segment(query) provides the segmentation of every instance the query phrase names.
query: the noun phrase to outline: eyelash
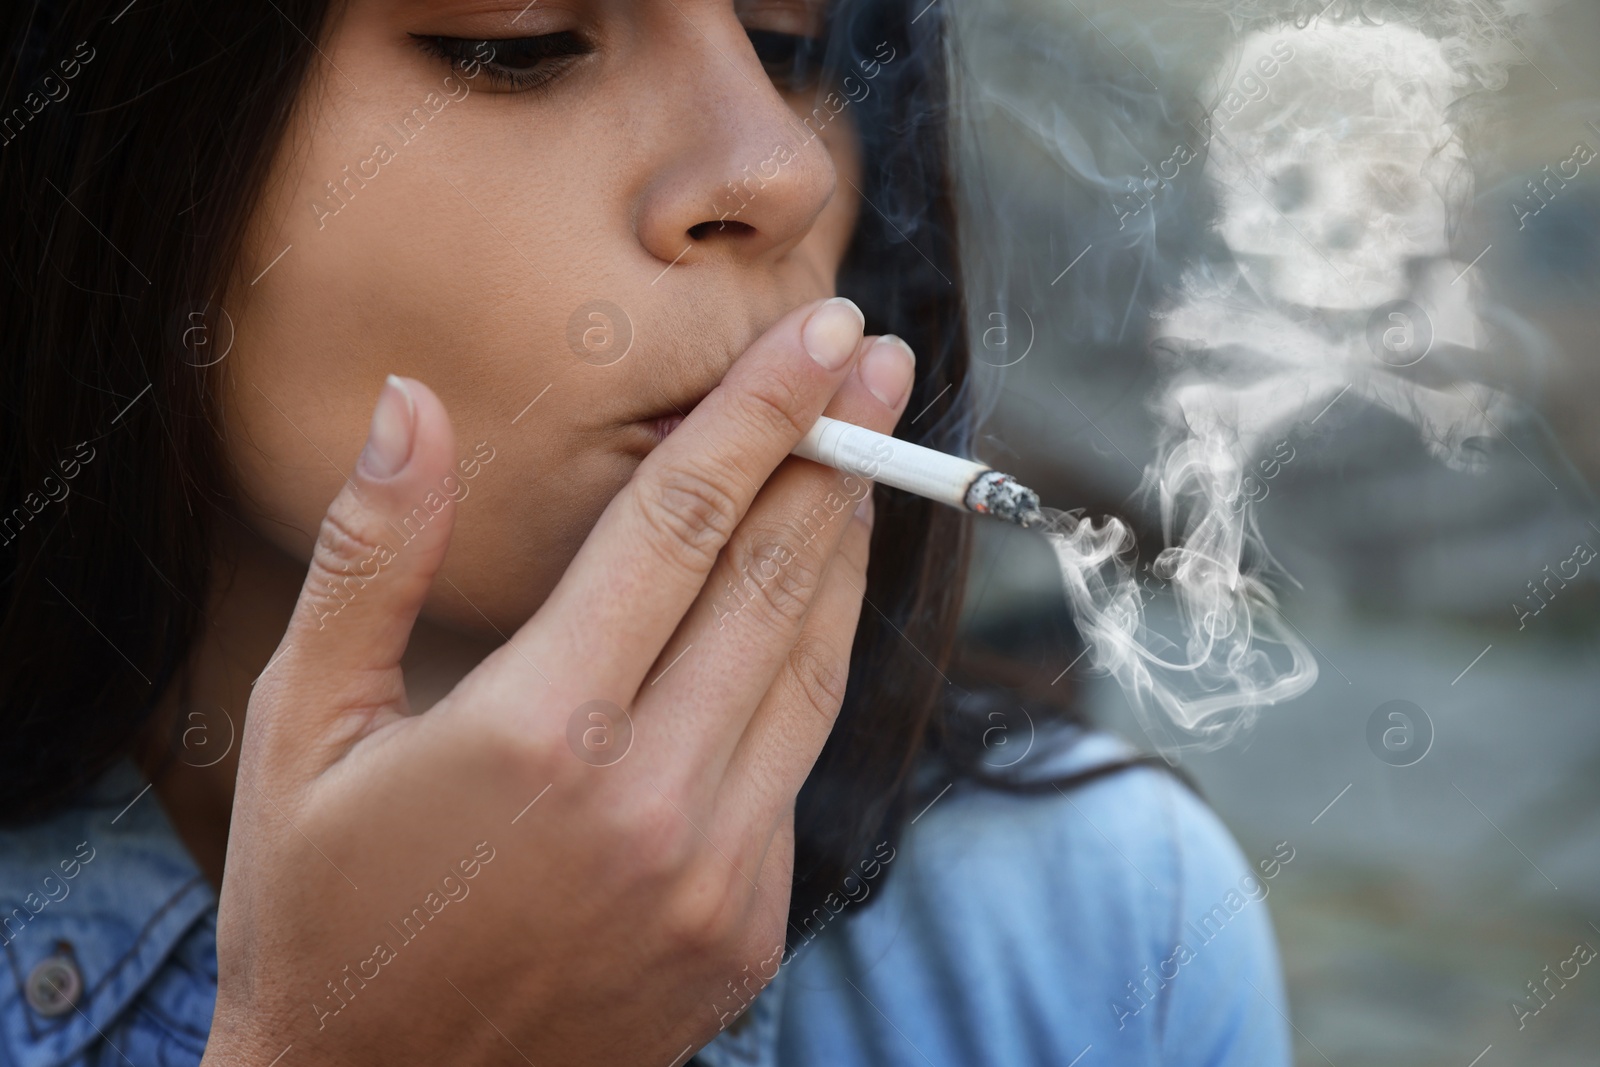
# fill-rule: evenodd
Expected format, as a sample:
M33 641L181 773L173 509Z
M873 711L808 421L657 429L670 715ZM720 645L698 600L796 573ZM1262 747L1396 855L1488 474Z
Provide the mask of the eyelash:
M414 38L425 52L447 62L456 72L465 75L472 65L477 64L493 85L510 92L541 90L558 78L577 60L593 52L594 48L575 32L565 31L541 36L490 40L457 38L441 36L418 36ZM520 68L507 66L495 60L501 55L531 65Z
M464 75L475 62L493 85L511 92L540 90L561 76L575 61L593 52L595 48L573 31L538 36L489 40L413 35L419 47ZM746 34L769 76L781 90L796 93L815 87L821 77L827 39L763 30L748 30ZM512 69L494 61L501 51L532 66Z
M801 92L815 87L821 78L827 47L827 38L753 29L746 31L751 43L769 76L780 89L793 93Z

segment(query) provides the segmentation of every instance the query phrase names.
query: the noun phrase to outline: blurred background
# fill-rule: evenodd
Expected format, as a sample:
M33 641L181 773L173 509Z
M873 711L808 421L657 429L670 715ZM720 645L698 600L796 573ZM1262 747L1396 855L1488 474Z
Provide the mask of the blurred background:
M1169 0L970 0L952 12L972 327L988 413L979 451L1059 507L1124 518L1136 534L1141 568L1208 509L1247 525L1240 565L1276 593L1280 615L1316 661L1314 684L1212 740L1145 713L1078 638L1052 547L1038 534L983 522L969 583L967 654L1007 656L1019 696L1080 700L1094 719L1169 757L1194 777L1252 857L1287 839L1298 853L1270 898L1289 982L1298 1063L1410 1065L1600 1064L1600 959L1583 966L1579 946L1600 946L1600 522L1593 488L1600 465L1600 3L1578 2L1240 3ZM1159 489L1177 445L1221 433L1239 468L1217 472L1224 491L1162 511ZM1148 610L1159 615L1163 589L1154 582Z

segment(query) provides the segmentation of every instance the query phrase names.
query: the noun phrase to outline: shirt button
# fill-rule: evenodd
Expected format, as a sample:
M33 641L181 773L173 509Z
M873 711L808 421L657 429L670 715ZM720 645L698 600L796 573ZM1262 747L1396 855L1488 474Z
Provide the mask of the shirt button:
M28 1003L38 1014L48 1017L60 1016L72 1011L83 987L81 975L73 959L63 955L54 955L43 959L30 973L25 984L25 996Z

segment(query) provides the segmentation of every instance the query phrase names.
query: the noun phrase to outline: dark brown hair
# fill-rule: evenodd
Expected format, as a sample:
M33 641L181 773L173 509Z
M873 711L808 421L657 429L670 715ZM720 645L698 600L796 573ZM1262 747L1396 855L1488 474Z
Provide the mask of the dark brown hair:
M83 2L7 5L0 142L0 218L7 283L1 302L5 417L0 422L0 730L0 820L26 822L54 811L133 747L164 690L175 684L203 619L215 530L234 510L207 378L182 335L203 320L215 329L215 299L234 262L273 150L283 134L327 16L328 0L276 0L269 5L146 0L119 12ZM917 759L935 750L962 775L987 778L939 710L965 691L947 677L965 574L968 534L965 516L905 494L879 494L879 518L844 712L798 800L794 916L808 915L878 841L895 839L913 801ZM850 99L867 157L862 216L839 285L866 310L869 330L901 334L919 354L919 373L901 435L950 452L970 451L968 359L947 141L947 99L940 11L888 0L839 0L828 60L838 78L879 61L868 95Z

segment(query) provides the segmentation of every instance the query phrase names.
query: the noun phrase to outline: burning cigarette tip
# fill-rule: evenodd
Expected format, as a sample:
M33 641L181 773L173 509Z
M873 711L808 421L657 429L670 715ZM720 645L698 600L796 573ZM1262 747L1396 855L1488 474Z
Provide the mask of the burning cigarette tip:
M1022 485L1009 475L989 469L979 475L968 489L965 500L966 507L971 511L999 518L1024 527L1035 527L1045 522L1038 493Z

